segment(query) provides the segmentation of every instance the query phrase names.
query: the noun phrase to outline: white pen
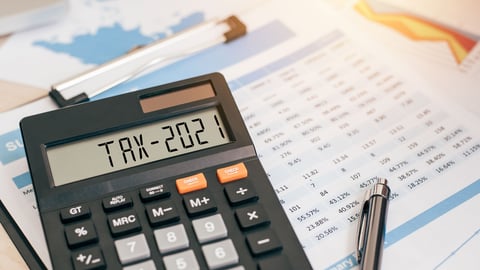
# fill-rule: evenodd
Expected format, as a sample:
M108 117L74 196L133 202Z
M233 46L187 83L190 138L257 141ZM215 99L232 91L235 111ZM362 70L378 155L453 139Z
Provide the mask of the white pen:
M357 259L361 270L376 270L380 269L381 262L382 258L388 203L390 193L390 189L387 185L387 180L380 178L371 190L367 191L361 214L359 221L357 235Z
M87 101L92 97L113 87L135 77L160 63L166 64L170 61L184 57L201 51L216 45L229 42L246 34L246 25L235 16L231 16L225 19L208 21L169 37L138 48L118 58L87 71L83 73L53 85L49 94L54 101L61 107L75 104Z

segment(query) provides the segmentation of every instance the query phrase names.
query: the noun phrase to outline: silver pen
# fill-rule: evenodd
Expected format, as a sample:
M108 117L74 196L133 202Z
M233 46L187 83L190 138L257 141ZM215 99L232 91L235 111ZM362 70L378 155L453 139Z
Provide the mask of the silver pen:
M388 202L390 193L390 189L387 185L387 180L380 178L371 190L367 191L361 214L359 221L357 233L357 249L356 256L361 270L376 270L380 269L383 250Z

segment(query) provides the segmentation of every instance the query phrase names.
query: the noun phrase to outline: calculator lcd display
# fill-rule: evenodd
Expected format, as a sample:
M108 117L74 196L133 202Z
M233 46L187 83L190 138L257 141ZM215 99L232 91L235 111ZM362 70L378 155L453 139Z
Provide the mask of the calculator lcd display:
M204 110L179 116L164 120L105 134L51 147L47 147L46 151L53 179L54 187L83 180L88 178L129 168L144 164L169 158L225 144L230 142L225 126L219 114L218 109L214 107Z

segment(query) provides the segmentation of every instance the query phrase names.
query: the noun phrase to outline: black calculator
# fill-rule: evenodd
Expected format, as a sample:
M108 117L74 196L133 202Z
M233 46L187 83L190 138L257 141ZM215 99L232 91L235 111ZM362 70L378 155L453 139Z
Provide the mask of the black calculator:
M246 269L311 269L309 262L284 212L260 163L250 136L223 76L219 72L27 117L20 123L35 193L52 264L54 269L115 269L136 270L164 269L168 270L213 269L241 270Z

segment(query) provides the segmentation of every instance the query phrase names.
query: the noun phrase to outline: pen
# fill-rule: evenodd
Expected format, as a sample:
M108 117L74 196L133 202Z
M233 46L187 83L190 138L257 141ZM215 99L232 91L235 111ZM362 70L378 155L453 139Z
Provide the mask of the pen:
M367 191L361 214L359 221L357 235L357 249L356 256L361 270L378 270L380 267L382 256L385 231L386 219L390 189L387 185L387 180L380 178L371 190Z
M193 54L222 43L227 43L246 34L246 25L235 16L231 16L222 20L215 20L207 21L194 27L178 33L170 37L152 43L145 46L141 46L118 58L61 82L52 86L49 95L57 104L60 107L71 105L87 101L92 97L126 81L130 80L154 66L157 67L159 63L167 64L171 61Z

